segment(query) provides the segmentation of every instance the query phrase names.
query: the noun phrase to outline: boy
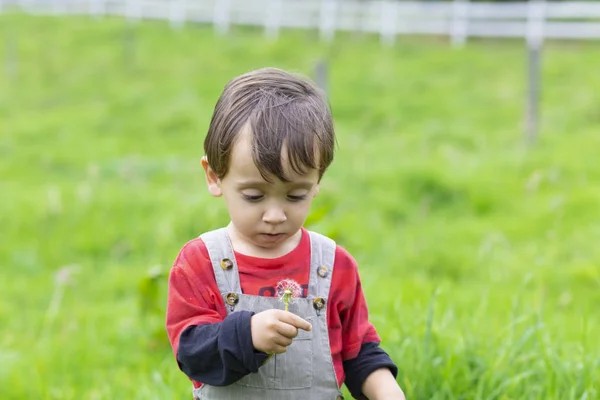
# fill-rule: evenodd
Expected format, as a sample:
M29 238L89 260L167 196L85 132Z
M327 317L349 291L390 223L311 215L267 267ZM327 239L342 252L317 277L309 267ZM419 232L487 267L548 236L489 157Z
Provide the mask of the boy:
M179 367L193 382L195 398L203 400L272 399L342 399L340 388L344 381L355 398L404 400L404 396L396 381L397 367L379 346L379 336L368 320L368 313L355 261L349 253L326 237L303 228L312 200L318 193L320 180L333 159L335 139L332 119L326 99L312 83L279 69L265 68L239 76L228 83L216 105L204 145L205 155L202 160L210 195L224 198L231 220L227 227L206 233L186 244L177 257L170 273L166 327ZM283 279L300 291L286 312L276 288Z

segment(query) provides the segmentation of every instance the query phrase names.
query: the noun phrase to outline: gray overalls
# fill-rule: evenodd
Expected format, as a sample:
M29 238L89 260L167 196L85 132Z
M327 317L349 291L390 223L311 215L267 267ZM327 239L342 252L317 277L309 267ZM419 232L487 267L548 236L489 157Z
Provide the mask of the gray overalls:
M330 349L327 321L327 303L331 282L336 246L333 240L314 232L310 232L311 252L309 288L307 298L300 298L289 305L289 311L312 323L312 330L308 332L301 330L285 353L272 356L257 372L249 374L231 385L219 387L206 385L194 390L195 399L208 400L330 400L343 399L342 394L339 390ZM247 295L241 292L238 269L229 237L225 227L201 235L211 259L217 283L226 306L228 315L233 312L242 310L259 312L271 309L284 309L284 305L279 298Z

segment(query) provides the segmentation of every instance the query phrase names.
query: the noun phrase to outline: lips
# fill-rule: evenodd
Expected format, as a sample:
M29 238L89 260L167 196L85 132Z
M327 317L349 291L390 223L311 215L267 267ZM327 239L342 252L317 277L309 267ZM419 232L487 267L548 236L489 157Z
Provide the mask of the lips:
M282 233L272 234L268 233L265 233L261 234L262 239L268 242L275 242L282 238L285 235Z

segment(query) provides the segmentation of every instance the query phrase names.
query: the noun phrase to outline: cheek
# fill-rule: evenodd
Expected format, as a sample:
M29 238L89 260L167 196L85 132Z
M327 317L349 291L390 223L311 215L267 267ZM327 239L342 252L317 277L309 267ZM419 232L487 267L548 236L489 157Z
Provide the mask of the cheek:
M242 209L242 205L240 201L237 198L225 195L225 202L229 213L232 218L236 218L239 215L243 213L238 210Z
M227 205L230 217L240 226L249 225L255 223L256 219L260 217L260 212L258 207L254 207L242 199L229 199Z
M307 201L299 205L291 210L290 213L294 219L305 219L309 213L310 211L312 201Z

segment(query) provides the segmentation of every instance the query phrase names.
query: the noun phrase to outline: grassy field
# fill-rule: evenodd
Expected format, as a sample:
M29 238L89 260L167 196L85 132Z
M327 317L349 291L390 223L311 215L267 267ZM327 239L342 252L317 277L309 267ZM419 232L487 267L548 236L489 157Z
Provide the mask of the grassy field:
M600 249L600 174L600 55L595 44L550 44L544 49L542 134L536 146L527 147L522 137L526 63L522 42L476 42L455 50L443 40L401 38L394 48L381 48L376 37L340 35L330 47L316 41L315 32L285 31L278 42L266 41L260 31L237 28L227 37L215 36L210 27L191 26L174 32L165 23L149 22L130 27L118 19L50 18L0 15L2 70L0 76L0 399L190 399L190 385L176 366L163 330L165 283L161 278L184 243L202 232L228 223L224 205L207 194L199 163L202 143L217 96L230 77L269 64L310 74L320 58L330 59L330 93L339 139L339 149L307 224L333 237L357 257L371 313L386 348L400 367L399 381L410 399L561 399L600 399Z

